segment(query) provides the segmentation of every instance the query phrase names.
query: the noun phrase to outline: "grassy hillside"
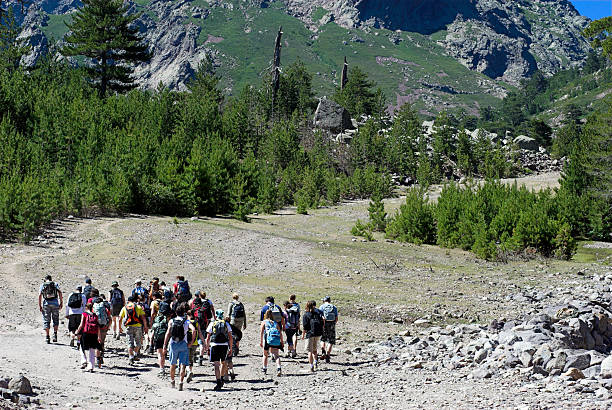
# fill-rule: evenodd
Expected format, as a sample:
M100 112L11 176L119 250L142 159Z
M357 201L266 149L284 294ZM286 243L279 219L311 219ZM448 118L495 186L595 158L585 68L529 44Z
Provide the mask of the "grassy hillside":
M248 6L239 1L226 1L231 7L213 7L205 0L195 0L189 4L211 10L205 19L186 16L185 23L194 23L202 28L198 43L220 51L223 66L219 73L223 79L223 84L230 93L246 84L259 84L271 61L274 41L279 26L283 27L282 65L289 65L298 58L302 59L312 74L315 92L320 96L332 94L339 80L339 74L344 56L348 58L349 64L360 66L384 91L390 104L408 101L413 102L422 114L434 115L441 109L461 109L475 114L481 106L497 106L500 100L496 97L503 88L482 74L470 71L452 58L445 55L443 48L435 42L444 32L426 36L416 33L398 33L387 30L373 30L369 32L345 29L332 22L322 25L316 33L308 30L302 21L287 14L281 2L271 2L268 8ZM67 31L63 21L69 21L69 15L50 15L43 30L49 37L60 39ZM145 0L136 1L137 9L156 19L155 13L148 8L149 2ZM318 18L324 17L327 11L320 9L315 13ZM390 35L401 40L396 44L390 40ZM491 91L492 87L498 87L496 94Z

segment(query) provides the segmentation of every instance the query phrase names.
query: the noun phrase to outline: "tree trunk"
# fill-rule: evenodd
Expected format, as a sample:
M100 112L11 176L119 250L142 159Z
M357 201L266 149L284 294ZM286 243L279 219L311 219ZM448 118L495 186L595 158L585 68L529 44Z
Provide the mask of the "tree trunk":
M273 113L276 105L276 99L280 84L280 68L281 48L282 26L279 29L276 39L275 46L273 63L272 84L272 108Z

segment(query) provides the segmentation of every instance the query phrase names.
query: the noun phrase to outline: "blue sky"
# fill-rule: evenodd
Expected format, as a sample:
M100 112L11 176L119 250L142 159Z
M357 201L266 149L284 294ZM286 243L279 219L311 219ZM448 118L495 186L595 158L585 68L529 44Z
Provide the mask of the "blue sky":
M603 17L612 16L612 0L571 0L571 1L581 14L586 16L592 19L598 19Z

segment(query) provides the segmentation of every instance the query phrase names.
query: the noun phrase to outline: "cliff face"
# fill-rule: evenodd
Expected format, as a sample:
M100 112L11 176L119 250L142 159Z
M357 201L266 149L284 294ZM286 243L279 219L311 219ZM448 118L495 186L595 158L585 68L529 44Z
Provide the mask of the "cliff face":
M399 106L406 101L420 104L419 108L429 113L442 109L457 107L475 113L482 104L491 105L506 92L507 84L517 84L538 69L550 75L560 69L582 64L590 46L579 34L589 20L579 15L568 0L234 0L126 0L132 11L141 13L138 24L153 54L151 62L136 67L135 76L143 88L156 88L160 82L175 89L185 89L185 84L205 56L211 57L227 91L231 92L247 84L258 84L271 59L273 39L280 24L287 30L283 40L283 65L299 57L312 73L316 93L327 96L338 83L338 68L346 55L351 64L361 66ZM67 30L65 23L82 4L79 0L33 0L24 11L18 10L18 22L22 24L22 38L28 38L33 51L21 62L32 65L49 47L52 38L60 42Z
M568 0L391 0L287 0L288 7L295 15L311 22L313 13L318 7L329 11L328 18L347 28L384 28L430 35L444 29L446 34L439 42L446 50L448 54L454 57L467 67L482 73L491 78L515 84L538 69L550 75L560 69L580 65L590 48L587 42L580 33L588 23L588 19L580 15Z

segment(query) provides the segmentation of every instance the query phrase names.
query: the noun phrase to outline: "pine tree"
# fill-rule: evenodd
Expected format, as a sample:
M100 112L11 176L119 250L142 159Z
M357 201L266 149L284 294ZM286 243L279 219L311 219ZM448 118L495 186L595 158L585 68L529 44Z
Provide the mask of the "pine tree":
M131 75L133 71L132 64L150 60L150 55L134 22L139 16L135 14L128 14L128 6L123 4L122 0L83 0L84 7L75 13L71 24L65 23L71 31L65 38L67 44L62 50L62 54L66 56L83 56L92 60L92 65L85 68L91 82L98 91L101 97L105 97L109 91L123 93L137 87Z

